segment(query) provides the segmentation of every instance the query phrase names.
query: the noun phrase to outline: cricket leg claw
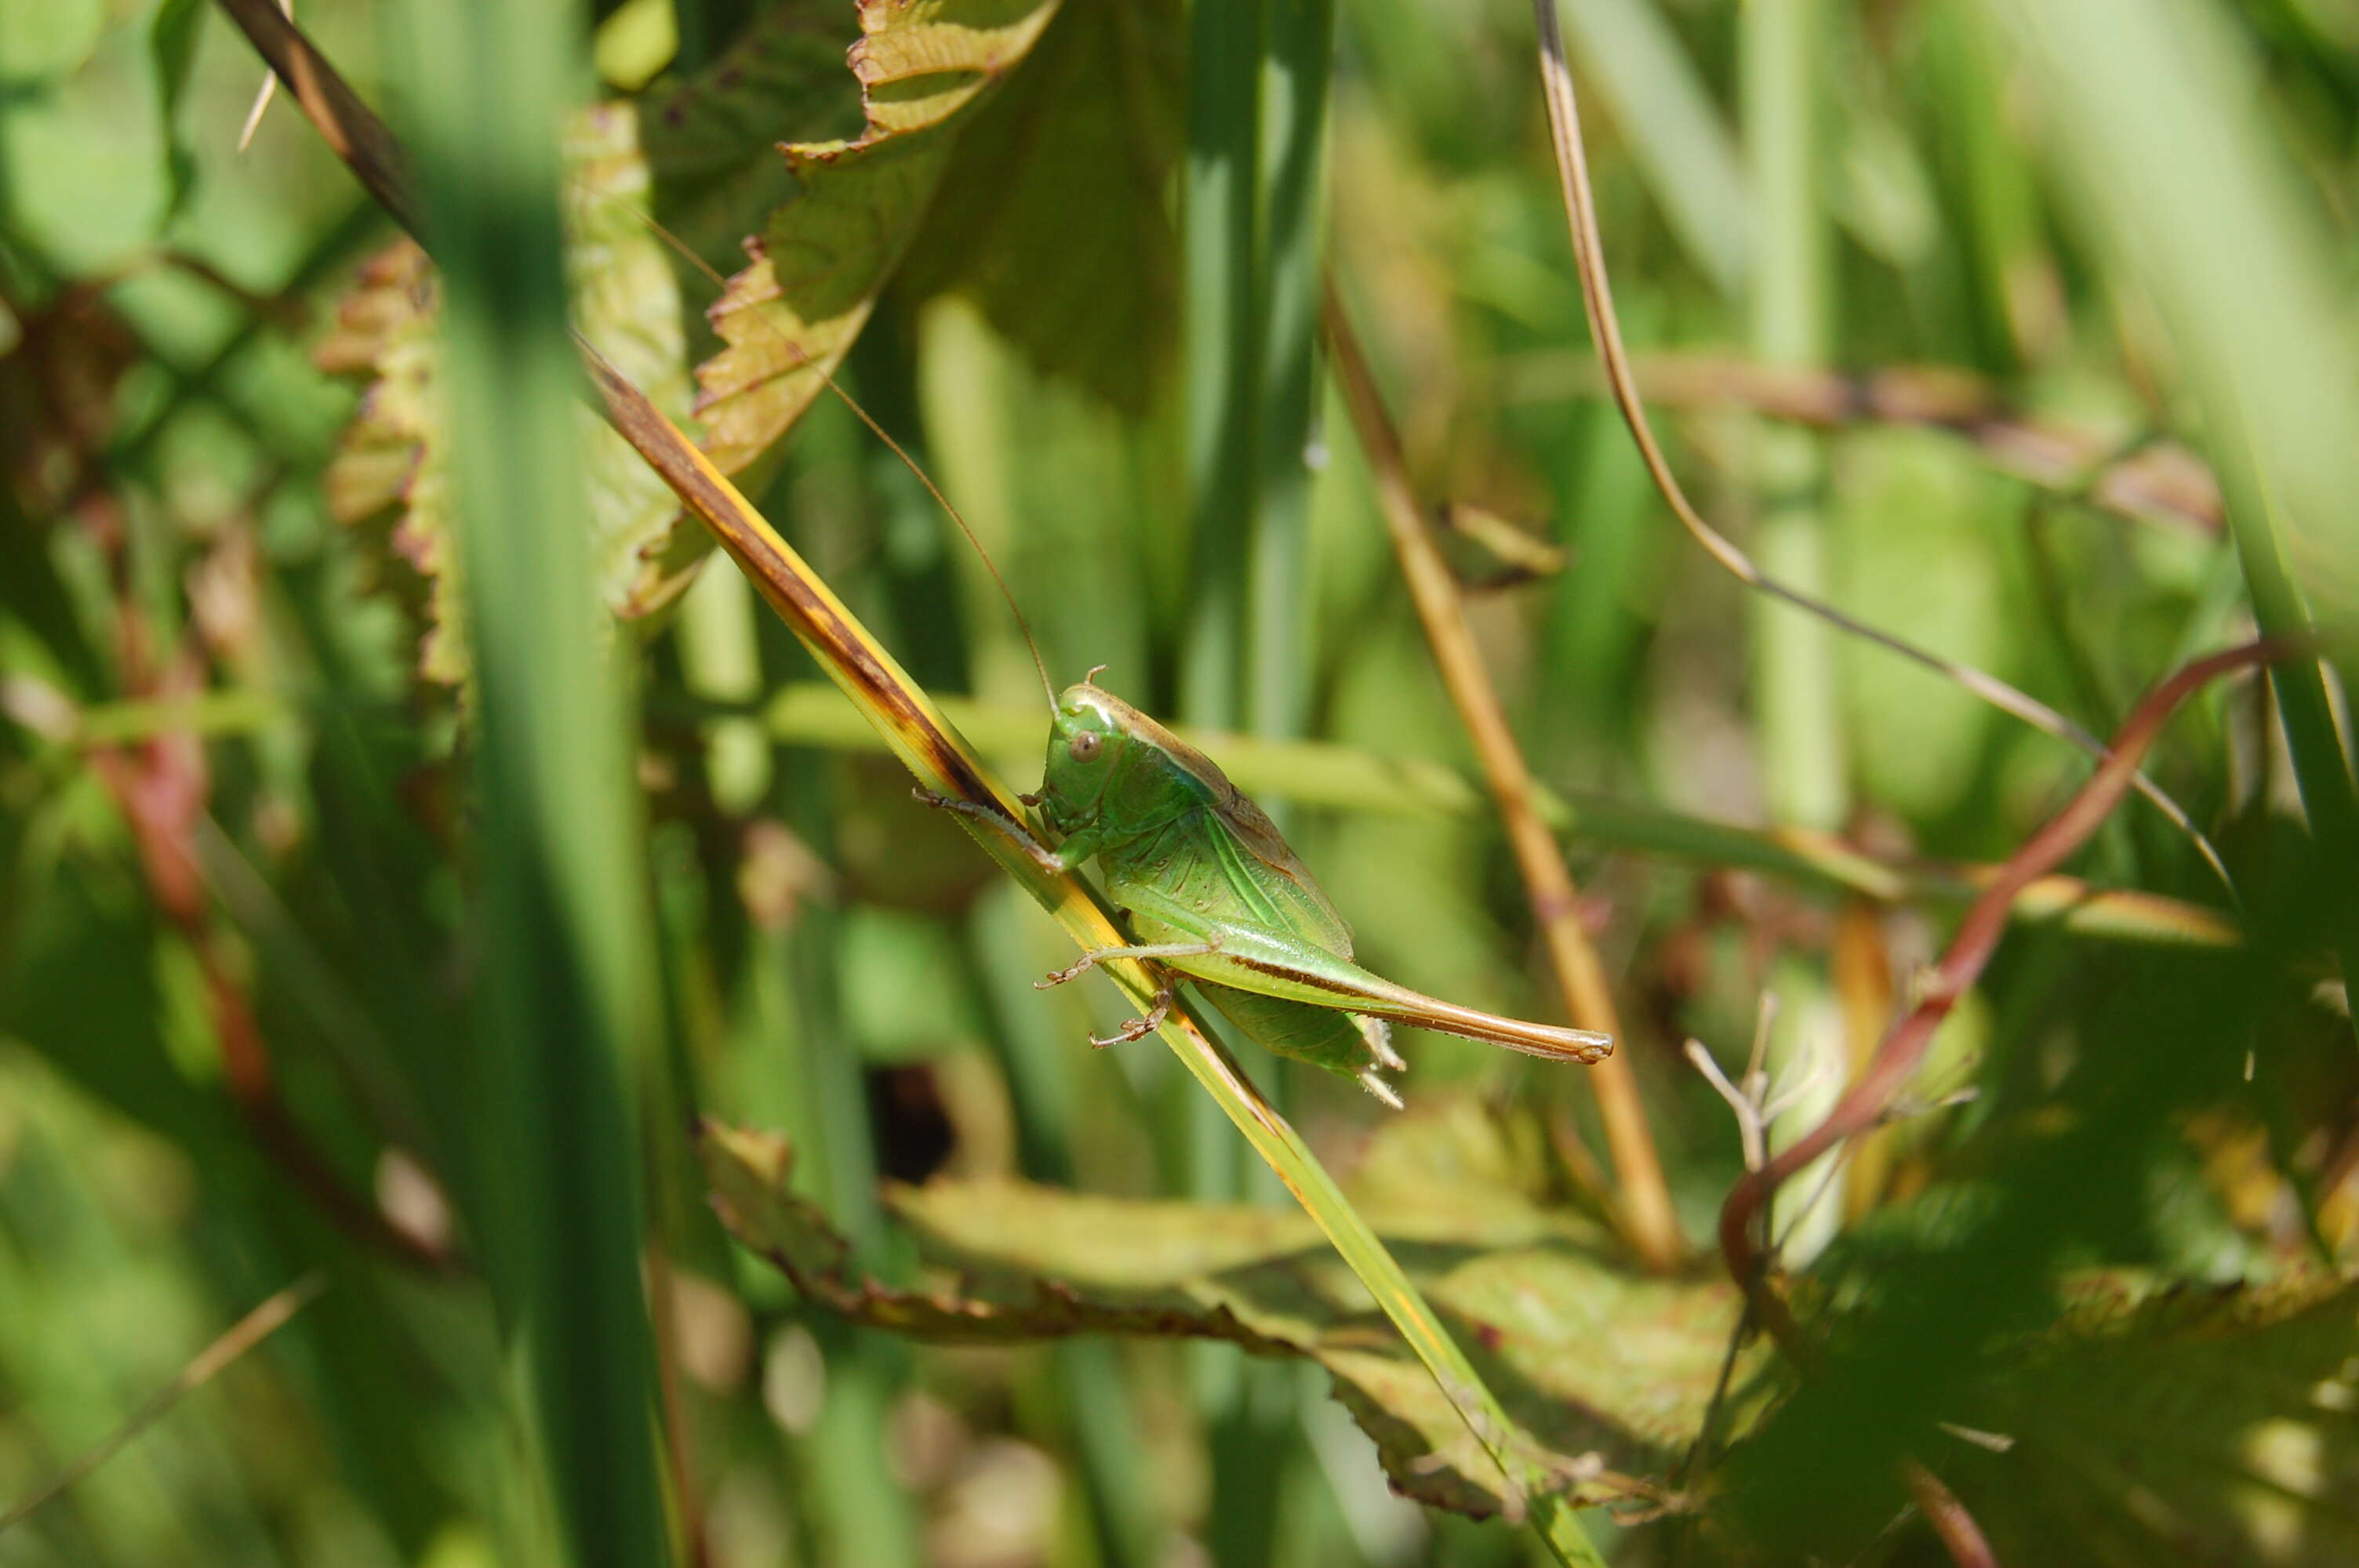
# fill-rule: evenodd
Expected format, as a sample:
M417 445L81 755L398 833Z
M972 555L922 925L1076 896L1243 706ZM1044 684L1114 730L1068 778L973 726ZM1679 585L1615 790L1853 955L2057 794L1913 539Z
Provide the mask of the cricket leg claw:
M1090 1036L1091 1045L1101 1049L1135 1041L1160 1027L1169 1014L1173 1000L1173 989L1168 986L1155 992L1151 1006L1146 1016L1126 1021L1114 1033L1104 1037Z
M1035 983L1035 989L1045 990L1071 980L1093 967L1097 961L1097 954L1085 954L1077 962L1064 968L1053 972Z

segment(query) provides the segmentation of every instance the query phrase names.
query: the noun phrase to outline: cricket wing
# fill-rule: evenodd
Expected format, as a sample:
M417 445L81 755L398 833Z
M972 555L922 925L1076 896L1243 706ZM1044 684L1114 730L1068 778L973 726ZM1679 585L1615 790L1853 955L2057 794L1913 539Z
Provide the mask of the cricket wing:
M1123 718L1134 735L1151 743L1175 769L1192 780L1219 826L1225 828L1239 846L1270 871L1293 884L1331 926L1343 934L1342 949L1347 956L1352 951L1349 926L1269 816L1248 796L1235 787L1213 761L1147 715L1133 709Z
M1133 928L1147 942L1205 940L1225 945L1256 944L1271 950L1349 958L1353 949L1350 929L1305 873L1291 876L1254 852L1223 817L1200 807L1171 822L1154 837L1125 847L1117 857L1102 857L1108 893L1131 915Z

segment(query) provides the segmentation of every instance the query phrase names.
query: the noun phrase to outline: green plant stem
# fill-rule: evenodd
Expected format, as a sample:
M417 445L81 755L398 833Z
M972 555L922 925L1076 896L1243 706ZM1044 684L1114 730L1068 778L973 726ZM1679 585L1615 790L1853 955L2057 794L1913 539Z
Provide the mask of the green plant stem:
M1300 736L1306 726L1314 653L1310 575L1310 455L1320 390L1316 371L1319 300L1324 269L1328 85L1333 50L1333 0L1281 0L1271 8L1260 73L1265 176L1259 180L1260 296L1262 299L1259 483L1249 549L1251 619L1245 726L1266 739Z
M1988 880L1991 866L1900 862L1875 858L1831 835L1793 828L1749 828L1586 792L1560 793L1535 782L1534 812L1552 831L1603 847L1658 854L1707 866L1763 871L1809 885L1848 891L1883 903L1964 902ZM1336 809L1407 816L1464 816L1486 810L1481 788L1452 767L1424 758L1396 757L1323 741L1271 741L1182 727L1176 732L1212 756L1245 792ZM2017 919L2055 924L2078 935L2128 941L2228 946L2240 939L2235 922L2212 908L2158 894L2095 887L2072 877L2053 877L2033 886L2013 907ZM303 706L274 694L234 688L179 702L95 704L78 714L73 738L121 742L182 727L211 739L305 721ZM756 713L770 739L788 744L855 752L888 751L889 745L837 688L823 682L788 684L759 704L713 704L715 714ZM989 754L1028 765L1038 749L1039 719L1033 711L953 697L941 699L941 711Z
M1738 35L1743 131L1750 168L1756 240L1749 295L1749 335L1756 359L1774 366L1817 366L1827 351L1827 234L1820 189L1819 66L1829 37L1821 0L1750 0L1742 9ZM1846 747L1839 699L1836 633L1826 622L1765 595L1752 602L1756 658L1755 705L1763 790L1772 818L1808 829L1835 831L1849 811ZM1822 504L1826 466L1818 436L1799 427L1760 426L1753 432L1757 521L1754 550L1763 573L1817 600L1829 597L1830 532ZM1821 965L1798 953L1773 967L1768 980L1782 1024L1770 1034L1772 1071L1786 1075L1793 1052L1842 1047L1824 1039L1834 1017ZM1812 1207L1789 1242L1797 1259L1807 1259L1827 1238L1836 1208ZM1832 1105L1839 1082L1833 1076L1771 1130L1808 1125Z
M1995 869L1981 865L1910 864L1877 859L1829 834L1793 828L1752 829L1592 794L1560 794L1535 781L1530 793L1534 813L1553 831L1602 846L1665 855L1703 865L1757 871L1886 903L1967 901L1985 883ZM1322 741L1274 742L1180 726L1174 732L1204 752L1249 795L1288 798L1330 808L1411 816L1478 814L1489 809L1484 790L1459 771L1429 759L1395 757ZM2051 921L2077 934L2126 940L2223 946L2240 939L2235 922L2205 906L2133 890L2102 890L2068 876L2035 883L2013 906L2018 919ZM886 743L836 689L817 682L781 688L761 709L771 737L785 743L857 751L883 750ZM1032 711L947 697L940 710L986 752L1016 765L1034 765L1040 723Z

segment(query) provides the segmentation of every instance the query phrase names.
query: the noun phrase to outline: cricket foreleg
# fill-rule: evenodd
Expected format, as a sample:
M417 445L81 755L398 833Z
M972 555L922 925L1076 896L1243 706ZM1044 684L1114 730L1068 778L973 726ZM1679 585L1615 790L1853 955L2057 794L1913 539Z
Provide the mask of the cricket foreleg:
M931 806L988 824L1009 838L1044 871L1059 875L1070 874L1073 868L1058 852L1042 844L1021 824L997 809L935 793L921 786L915 786L912 795Z
M1159 960L1203 957L1219 951L1219 942L1213 940L1126 946L1093 950L1085 953L1072 965L1036 982L1036 989L1044 989L1070 981L1102 962L1117 959Z

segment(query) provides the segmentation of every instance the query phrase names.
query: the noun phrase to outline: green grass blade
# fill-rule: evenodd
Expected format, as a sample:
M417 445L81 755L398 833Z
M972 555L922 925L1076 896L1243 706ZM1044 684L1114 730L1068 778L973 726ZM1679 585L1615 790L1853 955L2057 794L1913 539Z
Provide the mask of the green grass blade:
M1259 399L1266 287L1260 234L1261 77L1268 0L1205 0L1191 7L1185 216L1185 296L1186 403L1191 561L1189 627L1182 643L1180 711L1193 722L1234 724L1242 694L1248 564L1258 494Z
M2345 635L2359 625L2359 516L2349 504L2359 485L2359 342L2332 238L2317 201L2252 101L2263 66L2225 5L2152 0L2082 0L2071 5L1992 0L2009 19L2043 89L2052 151L2087 202L2083 210L2106 254L2153 294L2216 440L2247 439L2281 517L2289 573L2323 622Z
M473 772L479 828L474 922L478 1028L469 1102L467 1194L475 1242L493 1287L567 1562L638 1566L669 1561L650 1412L650 1342L640 1281L638 1172L625 1059L652 1031L654 991L647 922L635 870L641 833L619 673L596 625L559 208L554 125L578 86L579 14L555 0L488 6L424 0L401 13L428 222L442 268L451 470L468 609L480 654L480 702Z
M1745 7L1740 29L1746 148L1752 163L1756 250L1750 296L1750 336L1756 357L1774 365L1812 364L1823 359L1827 346L1826 230L1818 171L1823 157L1817 100L1821 85L1817 68L1828 35L1817 0L1766 0ZM1836 632L1821 621L1767 597L1756 600L1757 708L1766 794L1777 820L1831 830L1846 816L1848 785L1836 690ZM1816 438L1796 428L1756 431L1758 465L1753 480L1762 499L1755 551L1764 572L1815 598L1825 598L1830 576L1826 521L1820 501L1825 468Z

